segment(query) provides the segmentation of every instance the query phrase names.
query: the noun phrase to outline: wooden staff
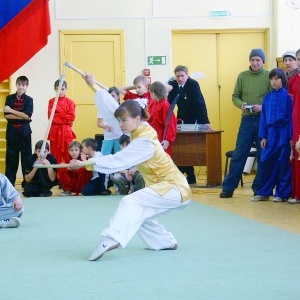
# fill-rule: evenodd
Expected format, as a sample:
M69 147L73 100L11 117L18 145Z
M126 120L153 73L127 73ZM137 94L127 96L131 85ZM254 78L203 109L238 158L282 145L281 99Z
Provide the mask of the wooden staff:
M40 152L40 156L42 157L44 156L45 148L49 133L54 116L55 111L57 106L58 101L62 86L64 82L65 76L65 71L63 71L60 79L58 87L56 92L56 96L54 101L51 113L49 119L48 124Z
M82 71L79 69L75 67L70 63L69 62L65 62L64 65L72 69L83 76L87 75ZM99 86L104 89L108 90L110 89L99 82L95 80L95 83Z
M33 167L40 168L68 168L72 165L70 164L65 163L57 164L45 164L47 165L37 163L33 165ZM94 162L87 160L85 161L80 161L77 166L78 167L85 167L90 170L93 170L93 166L96 164Z

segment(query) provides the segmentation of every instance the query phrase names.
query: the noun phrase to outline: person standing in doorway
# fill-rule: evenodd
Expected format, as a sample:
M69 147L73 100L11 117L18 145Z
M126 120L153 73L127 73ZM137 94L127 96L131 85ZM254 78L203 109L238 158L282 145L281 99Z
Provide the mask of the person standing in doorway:
M260 116L262 108L262 102L264 95L272 89L269 78L269 72L263 68L266 58L264 51L261 49L256 48L251 50L249 57L250 65L249 69L240 73L237 79L232 97L233 104L237 107L242 110L242 115L239 130L237 137L235 149L231 161L229 171L222 184L222 191L220 194L220 198L229 198L233 196L234 191L237 187L242 175L245 164L250 150L254 143L256 144L257 152L257 159L258 163L256 175L252 185L252 189L255 195L257 191L261 188L261 183L259 178L259 174L261 149L260 141L258 135L260 120Z
M7 120L6 141L6 167L5 174L6 176L13 186L15 186L16 176L18 169L20 152L21 154L21 162L23 178L22 187L24 187L25 179L26 160L32 153L32 144L31 135L32 131L30 125L31 119L33 112L33 100L30 96L26 95L26 91L29 84L29 79L25 76L19 76L16 81L16 88L17 90L15 94L8 95L6 98L5 106L3 110L4 116Z
M199 83L193 79L188 76L188 68L182 65L178 65L174 71L175 76L175 80L167 82L172 86L172 88L168 95L168 100L171 105L174 100L179 93L180 95L177 102L178 111L177 109L177 119L181 121L186 124L206 124L207 128L211 130L211 126L209 120L205 101L201 91ZM178 166L179 170L187 175L187 180L189 184L196 184L196 178L193 166Z
M56 159L58 164L59 163L65 162L69 161L69 151L68 153L69 144L77 137L73 131L72 127L75 120L75 112L76 106L73 100L66 97L67 87L67 83L68 82L64 81L61 87L58 100L50 130L48 138L50 142L50 146L51 152ZM50 118L52 110L55 100L55 98L51 98L48 103L48 118ZM57 93L59 86L59 80L56 80L54 84L54 89Z

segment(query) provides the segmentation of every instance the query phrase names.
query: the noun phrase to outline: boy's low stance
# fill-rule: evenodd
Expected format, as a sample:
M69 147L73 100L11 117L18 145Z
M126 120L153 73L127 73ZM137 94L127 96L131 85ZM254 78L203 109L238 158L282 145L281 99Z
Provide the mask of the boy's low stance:
M110 195L111 191L105 188L105 174L95 171L93 171L91 180L84 186L81 193L85 196L100 195ZM97 143L95 139L89 138L87 138L82 141L81 146L82 144L82 152L90 158L95 158L102 157L103 155L100 151L96 151L97 147Z
M16 228L20 226L20 218L22 215L24 210L22 201L19 194L7 178L2 174L0 174L0 228Z
M111 179L115 185L117 190L117 193L122 195L126 195L130 192L132 193L145 187L145 183L143 178L139 171L134 167L130 167L132 168L126 170L120 171L117 173L109 175ZM128 135L123 134L120 138L119 141L121 148L122 149L123 149L128 146L129 142L130 144L130 139Z
M49 144L46 142L44 154L41 158L41 150L43 143L42 139L36 143L34 152L31 156L27 158L27 164L25 172L25 183L24 188L23 195L27 197L47 197L52 195L51 188L58 184L57 179L57 170L53 168L46 168L48 169L38 168L34 167L34 163L37 163L46 165L52 164L56 164L57 162L55 157L49 153Z

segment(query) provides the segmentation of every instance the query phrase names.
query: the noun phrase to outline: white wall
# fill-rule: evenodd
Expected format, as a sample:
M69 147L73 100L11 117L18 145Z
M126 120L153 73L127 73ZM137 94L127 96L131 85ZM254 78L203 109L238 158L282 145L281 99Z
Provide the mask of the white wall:
M52 32L49 38L48 45L38 53L12 76L13 83L18 75L27 75L30 81L28 94L34 98L34 110L32 126L33 134L33 143L44 138L47 125L46 113L48 100L55 95L53 88L54 81L60 77L59 62L59 30L110 29L124 30L125 42L125 58L126 84L131 84L133 79L143 68L147 67L147 56L158 55L165 55L168 63L164 66L151 66L151 75L156 80L166 81L172 74L172 62L171 34L172 30L191 29L246 29L261 28L270 29L270 43L268 51L269 67L275 67L275 58L283 53L287 49L293 48L298 49L300 45L299 39L300 31L296 28L300 28L298 0L201 0L109 0L69 0L49 0ZM227 10L231 11L231 17L215 19L209 17L209 12L213 10ZM12 86L12 92L16 89Z

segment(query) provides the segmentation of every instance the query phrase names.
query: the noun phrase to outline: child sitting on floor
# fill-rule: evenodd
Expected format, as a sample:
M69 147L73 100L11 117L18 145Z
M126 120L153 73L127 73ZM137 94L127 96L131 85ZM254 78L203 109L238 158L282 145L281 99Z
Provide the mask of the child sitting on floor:
M131 167L130 169L124 170L114 174L111 174L111 179L115 185L117 190L117 193L122 195L126 195L130 192L132 193L145 187L144 179L143 178L140 173L135 167ZM127 147L130 142L130 139L128 135L123 134L120 138L119 141L121 148L122 149L126 147Z
M82 195L86 196L97 195L110 195L111 191L110 190L105 188L105 174L96 171L92 171L92 177L90 181L84 186L82 191ZM96 151L97 147L97 143L95 139L89 138L87 138L82 141L81 146L82 144L82 152L89 158L95 158L102 157L103 155L100 151ZM86 160L86 158L82 157L82 160Z
M57 177L57 169L53 168L38 168L34 167L34 163L45 164L43 165L55 164L57 163L56 159L53 155L49 153L49 145L46 141L43 157L41 157L41 149L43 144L43 140L39 140L35 146L35 150L33 154L27 158L25 172L25 181L23 195L27 197L47 197L52 195L51 188L58 184Z
M86 184L90 181L92 176L91 172L84 168L73 170L68 168L64 169L63 168L59 170L59 180L62 187L63 187L63 192L59 195L64 196L71 196L73 192L75 195L79 195ZM81 160L86 160L86 155L80 152L82 151L82 145L78 141L74 141L69 144L68 151L70 155L70 159L67 163L74 159Z
M0 173L0 228L15 228L19 227L21 223L20 218L22 216L24 209L22 201L18 192L13 186L6 176Z

